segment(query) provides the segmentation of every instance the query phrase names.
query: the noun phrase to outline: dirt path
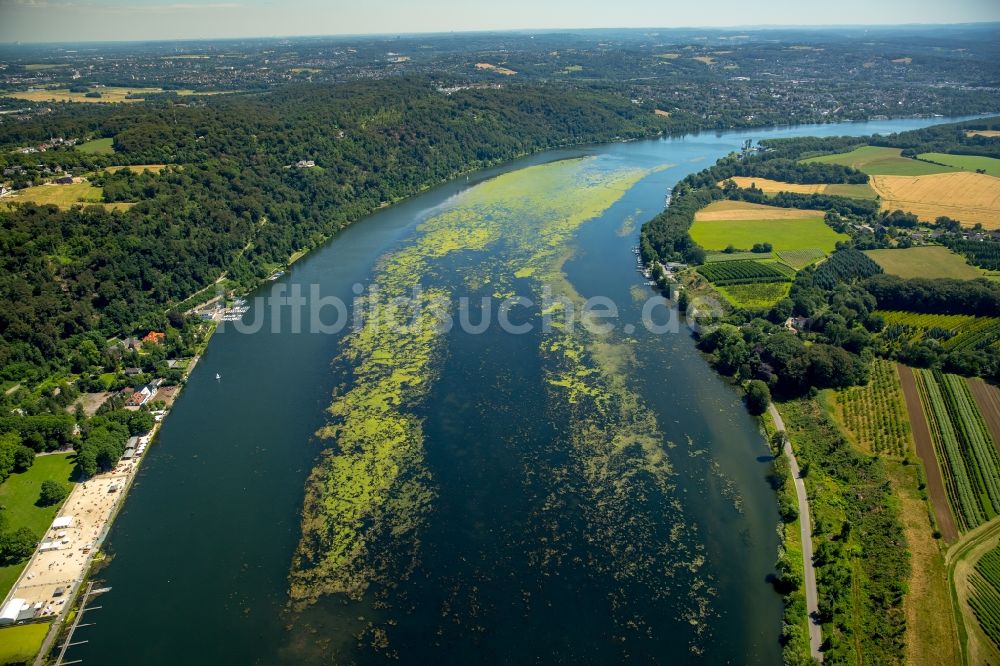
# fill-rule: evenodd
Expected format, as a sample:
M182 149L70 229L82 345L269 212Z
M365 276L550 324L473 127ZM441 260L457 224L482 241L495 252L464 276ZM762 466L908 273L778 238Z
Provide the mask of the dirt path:
M800 536L802 544L804 572L804 586L808 619L810 651L812 657L819 661L823 661L823 653L819 650L822 643L822 634L819 622L818 599L811 533L811 521L806 490L790 441L785 437L784 453L788 460L796 494L800 525ZM773 403L768 408L778 432L787 432L783 420Z
M942 475L935 453L930 431L922 408L914 374L910 368L902 365L897 365L917 452L924 466L928 492L942 537L948 543L953 543L958 540L959 533L950 509Z
M1000 389L985 382L980 378L969 378L967 382L971 392L982 414L997 450L1000 454Z

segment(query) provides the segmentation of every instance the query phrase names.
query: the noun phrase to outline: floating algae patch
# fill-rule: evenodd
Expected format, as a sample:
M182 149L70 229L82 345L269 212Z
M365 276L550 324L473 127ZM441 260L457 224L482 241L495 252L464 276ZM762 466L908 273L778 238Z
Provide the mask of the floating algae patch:
M441 321L458 289L486 290L502 297L521 292L525 283L540 303L546 290L562 300L540 308L557 320L569 307L579 311L582 300L561 272L572 252L572 240L582 225L601 216L650 170L622 169L595 159L576 159L532 167L495 178L460 194L420 224L410 242L381 260L366 307L391 312L395 299L416 294L422 313L404 328L377 317L346 338L337 365L351 368L349 382L334 396L328 425L317 433L330 444L308 482L301 536L291 575L291 599L300 608L329 593L361 598L372 584L391 588L419 568L421 536L434 509L437 488L427 461L420 407L427 398L447 350ZM664 439L653 414L623 378L632 361L631 341L556 322L539 338L548 417L558 428L558 440L545 445L566 455L538 452L538 468L525 468L525 477L544 471L551 484L537 511L538 541L526 543L528 561L546 573L586 551L587 574L605 583L618 639L648 636L662 620L649 610L667 599L680 621L692 627L691 647L696 653L709 609L710 586L699 574L703 557L694 527L684 520ZM392 654L392 623L367 633L380 636L376 650ZM573 512L580 520L561 520Z

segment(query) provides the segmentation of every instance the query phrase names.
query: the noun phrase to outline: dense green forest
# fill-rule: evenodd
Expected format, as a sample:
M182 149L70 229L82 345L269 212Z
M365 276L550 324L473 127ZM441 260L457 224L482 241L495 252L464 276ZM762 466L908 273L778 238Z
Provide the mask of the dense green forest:
M34 382L69 364L88 339L103 351L102 339L134 331L166 328L169 309L225 274L229 282L248 287L285 263L293 252L314 248L338 230L382 206L464 172L556 146L641 137L662 131L664 121L618 97L536 86L465 90L445 95L423 79L352 83L340 86L297 85L258 95L223 97L187 106L164 103L64 111L42 121L0 127L0 146L60 134L114 137L114 155L89 155L69 149L46 151L43 160L82 173L110 164L169 164L158 174L123 171L95 176L92 183L104 186L104 200L135 202L129 210L115 211L97 205L67 209L26 204L0 212L0 296L0 364L4 380ZM40 158L9 153L3 159L15 165ZM285 168L301 160L315 160L315 169Z

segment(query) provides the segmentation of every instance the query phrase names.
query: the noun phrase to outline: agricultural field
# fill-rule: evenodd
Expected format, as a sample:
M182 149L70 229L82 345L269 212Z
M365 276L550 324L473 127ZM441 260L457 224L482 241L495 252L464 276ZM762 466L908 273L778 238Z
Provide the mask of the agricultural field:
M961 529L969 530L995 517L1000 510L1000 456L964 378L924 369L913 371L917 377L922 403L944 478L950 504Z
M909 279L918 277L935 278L975 279L983 276L983 271L969 264L965 258L942 246L920 246L902 249L890 249L868 250L864 253L881 266L885 273Z
M821 250L813 248L803 248L805 249L787 250L782 250L776 255L779 260L797 270L800 270L812 264L826 256L826 253Z
M775 251L796 250L817 250L825 252L832 252L837 242L850 239L847 235L838 233L824 223L822 211L791 209L729 201L722 201L711 204L697 213L690 232L693 239L706 250L722 250L730 246L747 249L758 243L770 243Z
M944 153L925 153L918 155L919 159L942 164L966 171L975 172L980 169L984 170L986 174L996 177L1000 177L1000 159L982 156L948 154Z
M993 643L995 647L1000 648L1000 546L997 546L983 555L975 565L974 572L969 579L970 588L969 603L984 633Z
M941 216L947 216L969 226L979 223L986 229L1000 229L1000 179L990 175L962 171L960 172L913 176L895 175L876 175L871 180L871 185L881 198L881 208L888 211L900 209L915 214L922 220L930 222Z
M805 209L785 208L734 200L718 200L697 211L694 221L761 220L823 218L823 211Z
M135 204L128 203L102 203L103 189L92 185L88 182L84 181L65 185L47 184L18 190L1 200L8 204L13 203L30 202L40 205L52 204L64 208L68 208L74 205L100 205L113 209L126 209Z
M716 262L702 265L696 270L715 285L723 286L752 284L790 281L790 276L778 268L776 264L744 260L741 261Z
M99 138L75 146L75 149L81 152L93 154L114 154L113 142L113 138Z
M753 252L733 252L729 253L721 252L706 253L705 263L711 263L732 261L755 260L764 260L774 258L774 254L770 252L757 253Z
M886 326L900 326L913 329L913 335L909 339L913 341L920 340L926 330L939 329L952 333L956 333L963 327L976 320L976 316L970 315L936 314L920 313L904 311L896 311L880 310L875 313L882 317Z
M952 167L935 165L901 156L901 149L884 147L868 146L863 146L849 152L808 158L802 161L850 166L870 175L882 175L913 176L944 173L957 170Z
M838 419L860 448L877 455L889 455L901 458L906 456L913 448L909 421L898 376L893 362L885 360L876 360L872 363L870 382L864 386L856 386L836 393L836 404L835 409Z
M750 177L733 177L729 180L734 181L739 188L748 188L752 185L761 190L766 194L773 194L781 192L788 192L808 194L822 194L840 196L858 199L875 199L876 193L866 184L806 184L790 183L762 178Z
M517 72L508 68L488 63L477 63L474 67L478 70L491 71L506 76L512 76L517 74Z
M980 136L990 138L1000 137L1000 131L996 130L967 130L965 135L969 137Z
M142 165L123 165L107 167L103 170L109 173L114 173L123 170L128 170L137 173L141 173L145 171L149 171L152 173L158 173L168 166L164 164L144 164Z
M716 287L717 291L733 305L737 307L752 310L765 310L771 308L779 301L787 297L791 287L791 281L722 286Z
M67 89L50 89L6 92L2 96L34 102L71 102L94 103L131 103L144 101L143 94L156 94L168 92L161 88L149 87L119 87L109 86L90 88L94 92L99 92L101 97L87 97L85 92L71 92ZM188 95L211 94L198 92L190 90L173 90L172 92L182 96Z

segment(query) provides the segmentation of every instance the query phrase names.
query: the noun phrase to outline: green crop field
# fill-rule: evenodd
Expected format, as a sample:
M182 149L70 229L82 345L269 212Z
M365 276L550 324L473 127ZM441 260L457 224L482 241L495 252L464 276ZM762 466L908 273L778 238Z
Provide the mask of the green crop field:
M883 320L885 325L882 331L883 338L913 343L926 339L935 339L941 347L948 352L979 349L991 345L1000 345L1000 317L961 315L932 314L900 311L875 311Z
M777 254L777 258L794 269L799 270L823 258L827 254L823 251L815 248L803 248L805 249L787 250L782 250Z
M894 361L876 360L872 364L871 378L867 385L851 387L836 394L840 421L855 439L859 446L876 454L888 454L904 458L911 447L910 426Z
M837 242L849 240L849 236L834 231L820 218L802 219L718 220L696 220L691 228L691 236L699 245L707 250L722 250L731 245L738 248L749 248L758 243L771 243L775 251L817 249L826 253L834 251Z
M28 526L39 538L46 532L58 510L58 506L39 507L35 504L39 497L42 480L53 479L66 483L70 481L74 466L72 461L73 454L53 454L36 457L33 467L22 473L14 473L0 485L0 506L4 506L4 514L8 530ZM0 567L0 597L5 596L19 575L25 563Z
M716 288L731 304L737 307L751 310L758 309L766 310L772 307L779 301L787 297L791 287L791 282L772 282L766 283L721 286Z
M939 153L924 153L917 156L921 159L939 163L962 170L975 172L980 169L984 170L986 174L996 177L1000 177L1000 159L982 156L962 155Z
M698 268L698 272L715 285L727 285L750 284L787 281L791 278L787 273L777 268L778 264L746 260L742 261L720 262L706 264Z
M921 398L953 511L962 529L969 530L993 518L1000 510L1000 458L977 405L964 378L924 369L915 370L921 394Z
M769 259L773 258L773 253L769 252L762 253L746 252L733 252L729 253L721 252L706 253L705 263L709 263L746 260L756 260Z
M1000 546L997 546L983 555L975 565L974 572L970 578L971 593L969 597L969 602L983 631L996 646L1000 647Z
M870 175L900 175L907 176L943 173L958 170L952 167L935 165L901 156L901 149L870 146L863 146L849 152L808 158L803 162L811 162L846 165L860 170Z
M922 246L903 249L882 249L864 251L868 256L882 267L886 273L904 278L941 278L972 279L983 277L983 271L969 264L965 258L942 246Z
M96 154L114 154L113 138L101 138L85 142L76 146L76 150L87 153Z
M15 664L30 663L39 651L50 626L50 623L34 623L0 629L0 664Z

